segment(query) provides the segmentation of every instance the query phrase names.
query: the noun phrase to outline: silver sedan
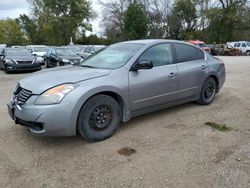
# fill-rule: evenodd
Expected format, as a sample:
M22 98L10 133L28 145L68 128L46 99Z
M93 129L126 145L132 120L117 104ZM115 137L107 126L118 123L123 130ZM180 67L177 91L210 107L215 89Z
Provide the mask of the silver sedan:
M202 105L208 105L214 100L215 96L223 86L225 79L225 70L224 63L220 60L211 56L197 47L183 42L171 40L139 40L119 43L112 45L83 61L78 66L68 66L41 71L31 75L19 81L13 92L12 98L8 106L9 114L16 123L26 127L35 135L50 136L72 136L78 133L90 141L98 141L106 139L113 135L121 122L125 122L136 116L169 107L189 102L195 101Z

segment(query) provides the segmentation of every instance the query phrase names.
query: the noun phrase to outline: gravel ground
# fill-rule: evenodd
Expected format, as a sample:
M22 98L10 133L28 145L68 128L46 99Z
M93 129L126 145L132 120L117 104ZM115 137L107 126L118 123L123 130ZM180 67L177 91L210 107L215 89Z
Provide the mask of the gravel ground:
M191 187L227 187L237 188L250 187L250 77L250 57L220 57L225 61L227 72L227 81L214 103L209 106L200 106L194 103L187 104L138 117L123 125L113 137L102 142L94 143L88 143L79 136L63 138L44 138L31 136L26 129L16 125L8 116L6 105L10 97L10 93L18 80L26 76L28 74L11 74L7 75L0 71L0 187L80 187ZM234 130L222 132L205 125L206 121L225 124ZM123 150L126 146L128 150Z

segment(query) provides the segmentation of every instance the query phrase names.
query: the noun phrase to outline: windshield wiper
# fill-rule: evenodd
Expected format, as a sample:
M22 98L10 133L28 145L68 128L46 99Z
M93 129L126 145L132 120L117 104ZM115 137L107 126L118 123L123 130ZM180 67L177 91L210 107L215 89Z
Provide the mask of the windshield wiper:
M78 66L89 68L97 68L89 65L88 65L80 65Z

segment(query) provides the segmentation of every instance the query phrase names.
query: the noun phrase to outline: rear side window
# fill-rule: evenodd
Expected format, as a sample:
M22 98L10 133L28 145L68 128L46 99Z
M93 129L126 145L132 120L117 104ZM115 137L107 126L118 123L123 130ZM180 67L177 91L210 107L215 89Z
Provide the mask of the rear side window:
M246 47L246 43L242 43L241 47Z
M204 59L204 53L203 51L189 45L183 44L179 44L175 43L174 46L177 58L177 63L179 63L183 62L199 60Z
M237 47L240 47L241 43L237 43Z

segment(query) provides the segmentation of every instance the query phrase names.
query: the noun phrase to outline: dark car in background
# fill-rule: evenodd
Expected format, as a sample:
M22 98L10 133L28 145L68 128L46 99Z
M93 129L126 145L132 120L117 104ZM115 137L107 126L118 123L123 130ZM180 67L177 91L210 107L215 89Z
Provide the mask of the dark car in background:
M54 48L49 48L47 52L44 56L45 66L47 68L54 67L58 66L71 65L79 64L82 59L83 61L83 59L71 50L66 47L56 47Z
M0 54L0 69L5 71L7 73L17 71L34 71L41 70L41 65L37 60L27 49L23 48L4 48Z

